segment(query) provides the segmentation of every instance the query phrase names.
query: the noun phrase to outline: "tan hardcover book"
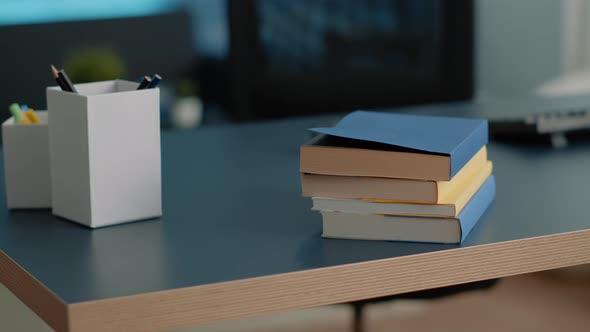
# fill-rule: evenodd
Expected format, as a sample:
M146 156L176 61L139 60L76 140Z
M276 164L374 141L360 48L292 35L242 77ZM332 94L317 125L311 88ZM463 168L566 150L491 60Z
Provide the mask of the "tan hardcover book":
M349 176L340 176L309 174L302 174L302 192L305 197L322 197L344 199L362 199L374 201L389 201L432 204L443 204L450 199L446 198L453 192L462 192L469 183L470 179L486 165L487 157L487 150L484 145L472 158L450 181L431 181L385 178Z
M413 150L390 146L386 144L339 138L328 136L320 136L300 148L300 172L305 173L331 175L381 177L431 180L440 181L451 179L451 159L449 155L417 152Z
M381 200L366 200L340 199L317 197L313 197L313 205L312 210L321 211L361 214L397 215L414 216L430 216L448 218L457 217L466 205L492 173L493 166L491 161L487 161L487 163L465 183L465 185L457 186L458 190L454 190L441 199L441 203L435 204L403 203L393 201Z

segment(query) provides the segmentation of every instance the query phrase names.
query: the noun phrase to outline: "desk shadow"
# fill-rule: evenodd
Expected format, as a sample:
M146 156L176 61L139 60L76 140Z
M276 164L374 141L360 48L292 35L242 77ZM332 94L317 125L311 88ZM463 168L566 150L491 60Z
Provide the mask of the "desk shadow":
M443 244L421 243L381 241L346 240L342 239L322 239L319 233L304 242L298 253L298 259L301 263L303 268L316 268L355 263L374 260L399 257L431 252L450 249L459 248L460 246L456 244Z

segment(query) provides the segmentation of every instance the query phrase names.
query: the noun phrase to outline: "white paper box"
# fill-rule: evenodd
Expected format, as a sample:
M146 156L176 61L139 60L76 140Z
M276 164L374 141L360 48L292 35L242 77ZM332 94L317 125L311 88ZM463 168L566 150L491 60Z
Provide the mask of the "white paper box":
M61 91L58 87L47 87L47 103L51 125L49 129L52 190L52 206L54 214L93 228L120 223L161 216L161 174L159 108L159 89L136 90L137 83L119 80L75 85L79 94Z
M51 188L49 154L49 141L47 119L47 111L36 111L41 123L37 124L16 124L12 117L6 120L2 125L2 132L4 160L5 181L6 187L7 205L8 209L27 208L51 208Z

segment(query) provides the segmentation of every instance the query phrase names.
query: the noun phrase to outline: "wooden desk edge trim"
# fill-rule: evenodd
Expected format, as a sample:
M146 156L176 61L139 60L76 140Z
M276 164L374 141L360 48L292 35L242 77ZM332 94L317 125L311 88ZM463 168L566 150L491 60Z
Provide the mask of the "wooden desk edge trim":
M180 328L261 314L398 294L438 287L582 264L590 262L590 230L578 231L503 242L379 260L225 282L72 304L68 305L71 331L126 331L130 330L157 331Z
M6 286L10 291L51 327L58 332L69 331L67 307L63 301L17 263L0 249L0 282Z

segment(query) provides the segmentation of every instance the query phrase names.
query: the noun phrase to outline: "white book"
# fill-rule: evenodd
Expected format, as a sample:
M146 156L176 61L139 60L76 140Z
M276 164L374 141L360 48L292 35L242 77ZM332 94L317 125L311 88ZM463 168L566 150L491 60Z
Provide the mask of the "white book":
M446 243L459 243L461 240L461 226L457 219L445 218L407 217L399 216L367 215L336 212L322 212L323 222L323 237L331 238L369 240L404 241Z
M322 211L323 223L323 237L349 239L425 242L444 243L459 243L463 241L493 201L495 194L495 180L492 174L456 218L401 216Z
M312 197L313 205L312 210L330 212L339 212L359 214L405 215L408 216L433 216L450 218L455 216L455 205L435 204L395 203L384 203L361 200L323 198L321 197Z

